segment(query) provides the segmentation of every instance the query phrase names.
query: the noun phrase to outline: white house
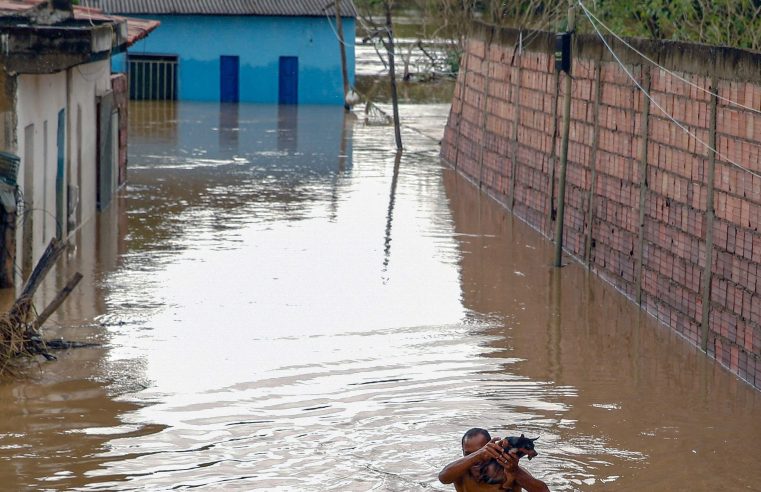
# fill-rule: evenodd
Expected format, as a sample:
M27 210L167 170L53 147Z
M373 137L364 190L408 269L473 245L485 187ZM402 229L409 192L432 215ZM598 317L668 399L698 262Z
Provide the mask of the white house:
M126 123L127 83L124 75L111 75L111 56L146 35L159 24L154 21L103 15L100 11L72 6L69 0L0 0L0 54L0 149L19 157L17 176L0 176L0 182L5 186L17 184L17 211L6 205L0 213L4 226L0 270L0 287L13 286L19 273L26 276L52 237L65 238L109 203L113 193L126 177ZM14 213L18 219L14 228Z

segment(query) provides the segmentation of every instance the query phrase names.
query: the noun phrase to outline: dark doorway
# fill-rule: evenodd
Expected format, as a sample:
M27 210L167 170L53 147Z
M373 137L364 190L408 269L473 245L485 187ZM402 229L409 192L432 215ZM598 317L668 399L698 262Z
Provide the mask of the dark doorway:
M281 56L279 60L279 104L298 104L298 57L286 56Z
M220 102L227 103L235 103L239 102L239 57L224 55L220 57Z
M57 156L56 179L56 224L57 222L56 236L61 239L64 233L63 228L65 223L64 194L64 181L66 124L66 114L65 109L61 109L58 113L57 124Z

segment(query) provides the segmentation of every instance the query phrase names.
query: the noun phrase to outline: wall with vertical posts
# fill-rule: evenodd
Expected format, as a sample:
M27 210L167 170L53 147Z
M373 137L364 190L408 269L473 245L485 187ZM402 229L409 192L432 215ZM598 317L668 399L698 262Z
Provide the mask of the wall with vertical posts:
M618 41L608 40L621 65L596 36L579 35L573 45L571 113L565 207L564 250L612 284L634 302L750 384L761 389L761 166L761 55L741 50L671 42L631 41L637 49L658 63L652 64ZM555 72L554 33L537 33L521 36L517 31L480 24L466 44L441 151L442 158L481 189L551 240L555 233L564 75ZM631 77L653 97L647 98Z

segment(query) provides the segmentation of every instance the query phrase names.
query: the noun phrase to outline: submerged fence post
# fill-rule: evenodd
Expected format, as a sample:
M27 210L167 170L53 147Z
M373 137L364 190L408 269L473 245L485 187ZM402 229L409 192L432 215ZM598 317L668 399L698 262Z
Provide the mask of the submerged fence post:
M551 381L556 384L561 384L562 374L562 301L561 272L557 269L550 269L549 274L549 304L548 308L549 318L548 322L547 347L547 356L548 368Z
M592 146L590 160L591 175L590 180L590 187L587 199L587 215L586 219L587 227L587 233L585 238L584 251L584 261L587 267L590 268L593 231L593 224L595 216L594 211L594 200L597 174L596 169L596 162L599 143L599 137L600 129L599 116L601 93L601 78L602 64L598 59L595 63L596 76L595 74L595 97L593 119L594 117L593 128Z
M713 252L713 229L715 217L714 202L714 189L716 154L716 135L718 84L715 74L711 81L711 93L709 135L709 145L707 187L706 210L706 252L702 286L701 345L701 349L706 352L708 348L709 328L711 293Z
M641 128L642 132L641 137L639 171L639 180L640 186L638 220L639 229L638 248L637 267L635 276L636 282L636 302L640 307L642 304L642 279L643 271L645 232L645 205L649 185L647 176L648 158L649 117L650 115L650 99L644 92L642 95L644 104ZM649 68L642 67L645 71L643 84L647 93L650 94L651 82L651 74Z
M555 251L554 266L558 267L562 266L562 257L565 196L569 139L572 82L571 72L572 68L569 59L569 64L564 83L564 109L563 130L560 167L558 199L558 208L555 239ZM571 46L573 43L573 33L575 26L575 5L574 0L569 0L568 19L568 31L571 36Z

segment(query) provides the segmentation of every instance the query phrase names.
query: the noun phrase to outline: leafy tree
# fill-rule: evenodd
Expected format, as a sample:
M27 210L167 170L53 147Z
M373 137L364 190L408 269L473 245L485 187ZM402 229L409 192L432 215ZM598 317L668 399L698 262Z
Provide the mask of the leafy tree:
M708 44L761 50L761 0L582 0L585 6L617 33L626 36L701 42ZM509 26L529 31L535 29L562 30L568 5L567 0L395 0L395 7L402 10L419 12L422 25L420 34L421 38L432 37L446 37L450 39L465 39L474 18L495 24ZM577 18L577 30L592 32L591 26L581 16ZM359 2L378 3L378 0L361 0Z
M636 2L617 0L582 0L591 11L616 33L625 36L698 42L715 45L761 50L761 0L640 0ZM511 9L503 10L504 17L511 18L542 15L546 12L554 12L555 18L561 18L568 2L561 0L543 2L536 0L503 0L502 5L509 5ZM577 30L592 32L589 22L577 22Z

